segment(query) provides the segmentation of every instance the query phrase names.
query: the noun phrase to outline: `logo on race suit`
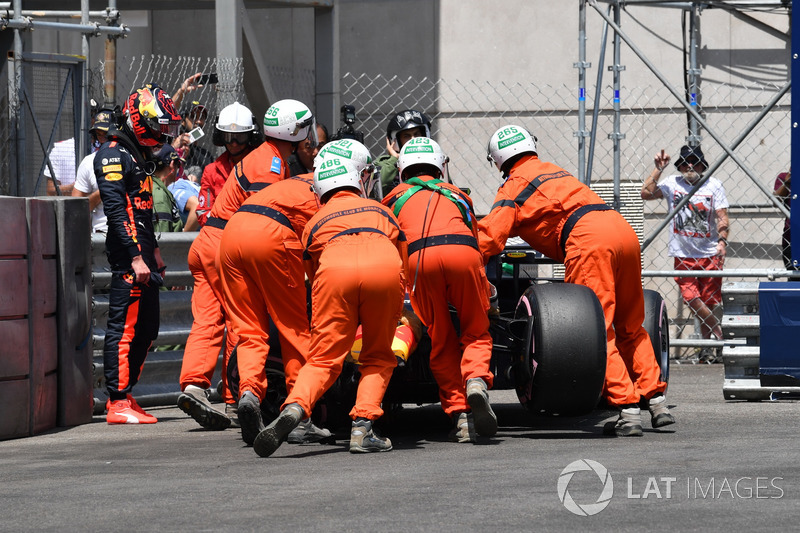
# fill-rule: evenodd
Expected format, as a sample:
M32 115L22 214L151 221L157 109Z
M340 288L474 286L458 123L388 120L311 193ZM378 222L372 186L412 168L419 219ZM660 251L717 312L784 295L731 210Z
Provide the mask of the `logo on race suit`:
M120 173L110 173L105 175L105 180L108 181L118 181L122 179L123 175Z
M273 157L272 160L271 164L270 171L277 174L281 174L282 165L282 161L281 158L277 157Z
M148 175L146 179L140 181L140 186L139 193L148 193L152 194L152 188L153 190L152 181L152 176Z
M613 480L605 467L598 462L588 459L580 459L569 464L560 473L557 484L557 490L559 499L568 511L579 516L591 516L599 513L607 507L613 495ZM579 503L574 500L569 491L569 486L575 474L581 472L590 472L597 476L602 484L601 492L594 503ZM594 486L593 476L590 476Z
M103 167L102 168L102 172L106 173L111 172L121 172L122 170L122 166L118 164L113 165L105 165L105 162Z

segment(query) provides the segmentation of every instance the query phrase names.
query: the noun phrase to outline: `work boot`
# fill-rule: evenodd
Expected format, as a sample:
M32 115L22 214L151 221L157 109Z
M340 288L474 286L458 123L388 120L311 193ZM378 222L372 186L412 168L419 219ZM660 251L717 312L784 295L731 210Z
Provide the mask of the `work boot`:
M325 440L332 439L332 434L328 429L316 427L309 417L300 423L297 427L290 432L287 438L287 442L291 444L306 444L319 442Z
M658 428L673 424L677 421L675 419L667 407L665 395L659 394L648 401L648 409L650 413L652 426L654 428Z
M373 431L373 421L358 416L352 423L350 445L349 451L352 453L364 453L392 451L392 445L389 438L382 438Z
M491 407L489 402L487 386L485 382L482 378L472 378L467 380L466 389L466 393L467 401L472 411L475 429L479 435L488 437L496 434L498 425L496 416Z
M158 422L156 418L146 413L135 410L129 400L124 400L108 401L107 423L112 425L119 424L150 424Z
M253 444L254 449L260 457L267 457L273 454L286 439L290 432L298 426L305 416L304 410L296 403L291 403L282 410L276 419L258 434Z
M254 393L248 390L244 392L240 398L238 406L238 419L242 432L242 438L245 443L252 446L258 434L265 429L259 399Z
M641 409L634 404L629 406L624 406L620 411L620 415L616 422L610 422L604 425L604 434L615 436L643 436L641 417Z
M238 407L236 403L225 403L225 415L230 419L232 428L241 428L240 422L238 416Z
M184 390L178 398L177 405L180 409L190 416L203 427L212 430L224 430L231 426L231 420L223 413L218 411L212 407L208 399L208 390L194 385L187 385Z
M474 426L473 417L471 413L461 412L463 413L457 413L454 417L454 427L449 434L449 439L452 441L462 443L475 442L477 438Z

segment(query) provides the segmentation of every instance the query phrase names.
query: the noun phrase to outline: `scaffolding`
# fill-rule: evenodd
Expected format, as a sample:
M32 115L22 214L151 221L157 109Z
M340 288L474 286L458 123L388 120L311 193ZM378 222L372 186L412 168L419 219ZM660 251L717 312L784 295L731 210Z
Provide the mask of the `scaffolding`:
M35 131L45 156L42 168L47 167L55 187L56 194L61 195L49 157L53 147L58 120L54 121L53 128L48 135L43 135L34 108L26 91L23 68L26 62L72 64L81 68L79 79L73 79L72 70L66 78L56 117L60 118L64 109L64 95L70 90L73 96L73 111L75 118L74 132L76 160L86 153L89 123L88 108L85 99L89 76L89 36L107 35L106 56L113 57L115 53L115 38L128 35L130 29L119 23L119 12L116 7L116 0L108 0L109 5L102 11L89 11L89 0L81 0L81 9L77 11L47 10L41 11L25 11L22 0L12 2L0 2L0 30L13 30L13 40L6 40L8 59L9 126L14 154L9 164L9 173L14 183L0 184L0 192L23 195L26 166L24 143L26 136L24 115L27 109L31 116ZM78 58L53 54L32 54L24 50L21 35L21 31L31 31L38 29L81 32L82 57ZM41 18L79 18L80 22L57 22Z
M713 8L722 9L756 28L788 41L791 37L747 14L743 10L763 9L791 11L791 0L775 1L721 1L615 0L580 0L579 17L579 60L575 65L579 73L579 130L575 134L578 139L579 163L579 179L587 184L591 184L591 172L597 133L594 127L591 132L586 130L586 70L591 66L586 57L586 34L587 6L592 8L604 21L596 87L598 93L602 85L603 67L608 30L613 29L613 64L609 68L613 74L614 130L610 136L613 146L614 207L618 209L620 201L620 164L621 142L626 136L620 129L620 79L625 67L619 63L622 40L685 109L689 118L686 141L689 146L698 146L701 138L700 129L704 130L725 152L718 160L714 161L690 192L671 210L654 231L642 241L642 250L646 248L710 177L728 158L732 159L739 167L768 198L776 208L788 218L790 214L786 208L757 178L755 174L734 151L764 117L792 87L791 78L729 146L720 135L709 126L698 111L700 69L697 60L699 18L703 10ZM689 17L689 41L685 64L686 87L684 96L677 90L622 29L622 13L627 5L678 9L683 10ZM592 114L595 125L599 112L599 95L595 96ZM793 118L792 159L797 148L794 137L797 121ZM604 12L599 3L609 4ZM798 59L793 47L793 61ZM799 253L800 246L793 253Z

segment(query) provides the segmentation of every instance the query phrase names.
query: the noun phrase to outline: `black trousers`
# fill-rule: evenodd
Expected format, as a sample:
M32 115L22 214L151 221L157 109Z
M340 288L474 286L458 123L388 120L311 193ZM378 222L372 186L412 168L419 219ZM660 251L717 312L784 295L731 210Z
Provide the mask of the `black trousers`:
M112 401L125 399L139 379L149 349L159 330L159 287L151 281L146 284L132 282L132 274L113 274L109 296L109 308L104 349L104 372L107 390Z

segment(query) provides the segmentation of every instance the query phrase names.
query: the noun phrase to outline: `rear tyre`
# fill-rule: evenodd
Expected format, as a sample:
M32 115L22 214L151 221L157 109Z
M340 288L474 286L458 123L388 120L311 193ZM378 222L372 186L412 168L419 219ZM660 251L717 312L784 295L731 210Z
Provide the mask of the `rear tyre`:
M597 406L603 389L606 365L606 340L605 325L601 306L593 291L581 284L534 284L524 292L516 308L515 319L527 319L528 325L524 346L514 367L514 376L517 393L521 403L532 412L538 414L571 416L589 413Z
M650 337L654 353L660 369L660 380L668 384L669 378L669 350L670 346L669 335L669 326L668 315L665 302L659 293L653 290L644 290L645 316L643 326Z

